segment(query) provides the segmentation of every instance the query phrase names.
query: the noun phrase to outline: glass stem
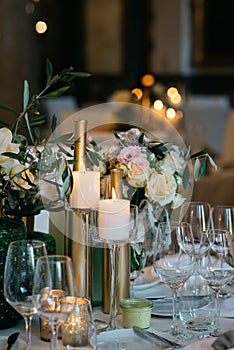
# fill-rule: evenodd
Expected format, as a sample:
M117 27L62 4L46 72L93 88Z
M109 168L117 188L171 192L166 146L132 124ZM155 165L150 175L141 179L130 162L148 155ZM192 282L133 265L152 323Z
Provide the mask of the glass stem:
M172 311L173 313L171 329L172 334L175 335L178 333L177 316L177 290L178 289L174 288L172 290L172 298L173 304L172 302L173 309Z
M118 274L119 254L119 248L118 244L114 244L110 246L110 251L111 271L111 290L110 303L109 322L108 327L111 331L112 330L118 329L118 321L117 317L118 311Z
M214 289L215 297L215 313L216 311L215 325L213 333L218 336L220 333L220 304L219 295L219 291L215 290Z
M59 349L58 338L58 327L60 327L56 324L52 324L51 327L51 333L50 346L50 350L57 350Z
M25 327L26 341L26 350L30 350L31 348L31 330L32 316L24 316L25 323Z

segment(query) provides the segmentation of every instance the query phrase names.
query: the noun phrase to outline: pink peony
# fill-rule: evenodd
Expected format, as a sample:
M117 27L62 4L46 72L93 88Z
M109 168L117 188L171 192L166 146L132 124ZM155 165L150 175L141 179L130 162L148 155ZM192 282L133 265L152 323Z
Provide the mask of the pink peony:
M140 155L141 153L141 148L137 146L129 146L122 149L117 157L117 160L122 163L127 164L134 158Z

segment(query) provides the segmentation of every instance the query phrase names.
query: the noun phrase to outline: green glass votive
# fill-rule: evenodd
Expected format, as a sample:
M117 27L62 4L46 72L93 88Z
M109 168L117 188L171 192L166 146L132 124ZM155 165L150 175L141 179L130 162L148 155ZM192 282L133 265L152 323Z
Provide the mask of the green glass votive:
M120 301L120 306L122 310L122 326L125 328L132 328L133 326L137 326L143 328L149 328L151 323L151 311L153 306L153 302L149 300L145 299L135 298L131 298L129 299L124 299Z

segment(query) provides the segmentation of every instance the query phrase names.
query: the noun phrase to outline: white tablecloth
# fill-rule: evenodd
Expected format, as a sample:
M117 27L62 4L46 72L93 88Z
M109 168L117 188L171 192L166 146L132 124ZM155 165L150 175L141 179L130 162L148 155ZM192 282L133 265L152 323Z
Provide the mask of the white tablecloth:
M223 299L222 303L224 303L223 311L227 317L221 317L221 328L222 332L229 330L234 330L234 297L230 298ZM170 296L171 294L169 289L163 283L158 283L148 288L145 286L147 288L138 288L135 291L135 297L145 297L156 298L164 295ZM49 350L49 343L40 340L40 336L38 320L36 315L33 320L32 333L32 350ZM151 323L151 329L156 331L161 332L169 329L171 322L171 317L160 317L152 316ZM202 341L197 342L196 340L198 333L194 332L194 338L191 342L193 343L186 349L192 350L207 349L212 349L210 344L214 338L201 342ZM23 339L24 335L24 323L22 319L16 326L5 330L0 330L0 335L8 335L14 332L19 330ZM102 313L101 308L95 308L94 312L97 319L108 320L108 315ZM121 316L119 316L119 324L121 328ZM91 349L88 347L83 348L79 348L80 350L85 349ZM152 345L152 349L156 350L155 345ZM230 314L227 313L227 310L230 310ZM222 313L222 304L221 306L221 315ZM231 286L229 289L232 291Z

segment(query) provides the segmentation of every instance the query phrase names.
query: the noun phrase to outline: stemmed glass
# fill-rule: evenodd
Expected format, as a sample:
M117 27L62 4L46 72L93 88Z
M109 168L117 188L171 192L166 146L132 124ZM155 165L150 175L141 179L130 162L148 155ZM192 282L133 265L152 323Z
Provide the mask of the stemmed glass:
M145 267L146 259L146 246L145 237L143 236L132 242L131 241L130 248L130 295L133 299L134 297L134 287L135 281L140 274L141 270Z
M231 236L232 241L234 239L233 235L234 231L234 206L228 205L216 205L211 208L211 225L213 229L219 229L228 230ZM230 295L225 288L223 290L223 287L220 291L219 295L222 297L226 297L230 296Z
M134 205L130 205L130 220L129 225L121 227L104 228L100 228L99 223L99 210L92 210L90 224L90 231L92 238L94 246L104 247L108 247L110 250L111 274L110 308L109 315L109 321L107 326L104 330L106 331L118 329L118 317L117 319L118 311L118 271L119 255L120 247L125 245L136 240L137 234L138 212L138 208ZM104 237L101 233L102 230L108 230L108 237ZM121 238L121 234L128 232L125 238ZM115 238L110 238L114 232ZM119 238L117 238L116 233L119 232Z
M216 336L220 334L220 311L219 294L221 289L233 278L234 272L234 257L232 244L231 237L229 232L225 230L215 229L211 229L207 232L210 237L210 241L213 242L210 248L207 253L203 258L201 263L200 268L201 277L205 280L215 293L216 301L216 318L215 327L213 333Z
M33 283L36 266L36 261L39 257L47 255L46 247L43 242L35 240L21 240L19 241L15 241L10 243L7 254L4 275L4 295L8 303L18 312L22 315L25 321L26 340L27 350L31 349L31 323L33 315L36 314L36 310L32 296L33 292Z
M179 242L180 241L178 231L180 228L180 224L176 222L168 222L160 222L156 233L155 256L153 265L156 272L159 276L169 287L172 291L173 297L173 321L169 333L175 336L179 341L184 341L191 339L192 335L185 331L179 329L177 322L177 294L178 290L193 273L195 264L195 257L191 248L189 255L185 250L181 249Z
M207 294L206 286L201 282L201 278L199 272L199 265L202 257L209 248L209 244L207 235L205 234L208 229L211 228L211 205L206 202L186 202L181 206L180 213L180 220L188 223L191 225L192 235L187 231L183 231L184 236L186 234L188 235L184 237L184 243L186 239L187 244L191 239L195 249L196 264L193 278L194 280L194 293L200 294L201 290L196 289L203 289L204 294ZM182 247L185 249L185 246Z
M65 322L68 316L74 311L76 304L76 288L72 263L71 259L67 256L59 255L50 255L46 257L38 258L34 279L33 297L38 315L52 326L51 335L50 350L55 350L59 349L58 338L58 328L62 322Z

